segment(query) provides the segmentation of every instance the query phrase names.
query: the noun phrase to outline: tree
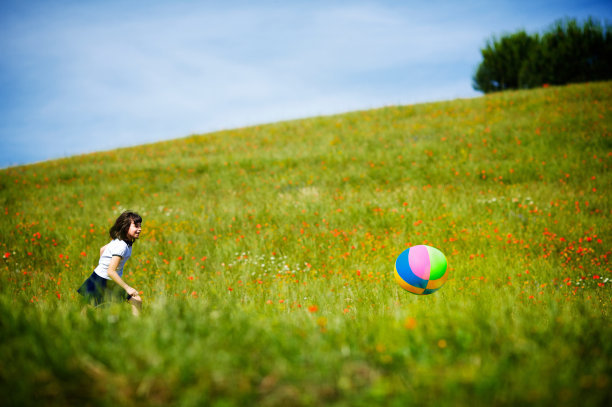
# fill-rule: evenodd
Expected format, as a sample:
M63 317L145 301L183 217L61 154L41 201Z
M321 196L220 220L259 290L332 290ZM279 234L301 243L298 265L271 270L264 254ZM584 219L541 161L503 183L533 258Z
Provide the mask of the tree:
M537 34L530 36L523 31L504 36L498 40L493 37L481 51L483 58L473 78L473 88L485 93L510 89L538 87L545 83L558 84L612 79L612 31L610 25L603 25L590 17L581 27L574 19L558 20L541 37Z
M514 34L504 36L498 40L494 38L490 41L488 41L485 48L481 50L483 57L483 61L478 68L474 80L473 88L485 92L485 93L509 89L516 89L519 85L519 74L523 63L528 57L536 44L537 40L530 36L524 31L520 31Z

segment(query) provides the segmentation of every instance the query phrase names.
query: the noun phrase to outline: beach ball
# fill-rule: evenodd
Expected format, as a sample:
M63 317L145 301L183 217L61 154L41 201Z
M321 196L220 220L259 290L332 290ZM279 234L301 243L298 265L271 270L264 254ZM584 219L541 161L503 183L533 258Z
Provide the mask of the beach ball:
M441 288L447 280L447 262L446 258L442 252L436 248L425 245L418 245L409 248L402 252L396 260L395 267L395 278L399 285L406 290L414 294L421 295L431 294Z

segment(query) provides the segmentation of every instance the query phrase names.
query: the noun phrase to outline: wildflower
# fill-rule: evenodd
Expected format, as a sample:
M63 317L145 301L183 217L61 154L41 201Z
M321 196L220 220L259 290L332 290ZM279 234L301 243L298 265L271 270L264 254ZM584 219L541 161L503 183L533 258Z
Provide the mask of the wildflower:
M416 326L417 322L415 318L411 317L409 317L404 320L404 327L407 329L412 330L416 328Z
M312 313L316 312L318 311L318 307L316 305L312 305L308 307L308 311Z
M3 256L4 259L8 259L9 258L11 254L9 252L5 252L5 254Z

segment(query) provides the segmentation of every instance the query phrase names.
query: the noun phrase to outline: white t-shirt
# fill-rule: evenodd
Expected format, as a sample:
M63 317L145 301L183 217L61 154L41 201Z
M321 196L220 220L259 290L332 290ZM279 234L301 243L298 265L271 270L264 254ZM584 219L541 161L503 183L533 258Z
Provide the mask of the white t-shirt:
M101 277L110 280L108 273L108 267L113 256L118 256L122 257L116 270L117 274L122 278L123 269L124 265L131 255L132 247L122 240L118 239L115 239L107 245L100 258L98 266L95 268L94 272Z

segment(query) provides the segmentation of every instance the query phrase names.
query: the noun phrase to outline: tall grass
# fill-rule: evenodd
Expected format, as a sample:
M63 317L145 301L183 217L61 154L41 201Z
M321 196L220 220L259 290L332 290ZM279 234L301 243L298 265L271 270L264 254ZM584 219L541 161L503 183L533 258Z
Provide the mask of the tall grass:
M394 107L245 128L2 170L0 174L0 242L3 258L0 273L0 384L9 404L84 405L364 405L577 405L602 405L610 400L611 371L610 220L612 85L608 82L491 95L477 99ZM124 303L92 308L83 305L75 290L96 265L98 249L107 242L107 230L120 211L130 208L144 216L143 233L123 277L143 294L145 305L142 317L135 320ZM393 281L394 261L400 252L415 244L430 244L445 252L449 263L449 282L434 295L418 297L404 291Z

